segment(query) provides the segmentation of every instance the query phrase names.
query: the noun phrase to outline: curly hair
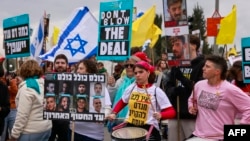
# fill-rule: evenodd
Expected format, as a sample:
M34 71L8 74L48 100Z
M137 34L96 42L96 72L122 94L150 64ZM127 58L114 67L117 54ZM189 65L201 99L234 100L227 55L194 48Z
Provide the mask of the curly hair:
M24 79L35 76L41 77L43 75L43 71L41 67L39 65L35 60L28 60L22 64L19 71L19 76L20 76Z
M83 59L85 60L82 60L78 63L76 69L77 67L76 71L77 70L80 64L83 63L86 68L86 71L89 73L98 73L98 69L97 68L96 63L95 63L92 61L88 59Z

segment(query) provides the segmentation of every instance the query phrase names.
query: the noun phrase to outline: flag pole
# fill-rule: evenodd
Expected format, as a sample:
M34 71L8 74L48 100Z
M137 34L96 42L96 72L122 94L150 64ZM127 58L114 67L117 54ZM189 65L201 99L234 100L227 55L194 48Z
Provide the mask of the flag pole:
M45 12L44 15L44 33L43 44L43 48L42 46L43 53L46 53L47 49L46 44L47 44L47 40L49 32L49 23L50 19L49 21L50 17L50 14L46 14L46 10ZM44 71L45 73L48 66L47 61L45 63L45 69Z
M72 121L72 128L71 137L71 141L74 141L74 137L75 125L75 121Z
M215 12L216 10L219 14L219 0L216 0L215 3ZM217 47L216 42L217 34L214 38L214 50L218 49L218 45Z

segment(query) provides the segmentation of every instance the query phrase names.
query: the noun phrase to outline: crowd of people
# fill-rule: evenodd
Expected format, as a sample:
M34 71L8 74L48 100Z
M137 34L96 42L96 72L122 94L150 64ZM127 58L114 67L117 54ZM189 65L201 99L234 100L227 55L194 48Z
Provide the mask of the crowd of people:
M184 58L184 53L183 48L187 48L186 38L182 36L177 36L170 39L175 60L177 60L178 65L170 66L168 63L168 57L166 53L162 53L160 59L154 64L150 58L138 48L132 48L130 57L123 62L119 62L114 68L114 73L109 74L103 63L94 61L92 59L85 59L69 67L68 58L62 54L57 55L53 63L50 62L48 66L54 69L48 68L43 70L35 60L28 60L23 63L17 71L15 75L6 75L2 67L0 70L0 89L1 93L0 97L0 125L1 141L9 140L28 141L56 141L69 141L73 137L75 141L100 141L104 140L104 128L108 128L110 132L110 136L115 129L129 127L137 127L148 131L146 138L151 141L158 141L162 139L161 120L168 120L166 133L169 141L223 140L223 127L227 124L250 124L250 96L249 98L250 85L243 82L242 67L242 61L236 61L229 69L226 60L222 57L214 55L204 56L199 53L200 41L198 37L194 36L190 36L189 41L189 53L190 65L181 65ZM72 91L72 84L68 82L61 82L57 84L51 81L46 81L45 85L44 73L67 73L75 73L83 75L88 74L104 74L107 80L105 86L101 83L97 82L90 86L87 82L78 82L76 87L75 102L76 106L75 113L104 113L106 122L73 121L69 121L53 119L51 120L42 118L44 109L48 111L71 112L70 108L74 101L71 97ZM61 90L55 86L60 85ZM93 87L93 90L88 90Z

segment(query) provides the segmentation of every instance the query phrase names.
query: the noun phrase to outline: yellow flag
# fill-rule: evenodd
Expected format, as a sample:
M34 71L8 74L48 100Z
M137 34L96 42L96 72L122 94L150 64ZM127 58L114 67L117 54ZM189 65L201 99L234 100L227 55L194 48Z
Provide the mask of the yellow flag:
M230 48L230 49L227 54L227 58L228 57L232 55L237 56L238 55L235 47L234 47Z
M147 35L147 39L150 39L151 41L150 45L148 45L152 48L153 48L157 41L159 37L160 34L161 36L162 31L161 30L158 26L154 24L150 29Z
M153 47L156 42L157 41L160 34L161 34L161 30L155 25L154 26L155 12L156 7L154 6L153 6L139 18L135 20L132 24L132 34L131 43L131 47L136 47L143 46L146 40L150 39L151 41L150 47Z
M56 45L58 41L60 30L58 27L54 26L52 37L52 41L53 45Z
M233 43L236 31L236 6L234 5L232 10L230 14L223 18L220 23L220 27L219 32L216 39L216 44L231 44Z

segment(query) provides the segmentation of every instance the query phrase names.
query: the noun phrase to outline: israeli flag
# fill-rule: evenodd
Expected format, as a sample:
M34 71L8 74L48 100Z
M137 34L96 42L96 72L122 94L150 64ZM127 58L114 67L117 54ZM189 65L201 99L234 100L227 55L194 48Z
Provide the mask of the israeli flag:
M98 23L94 16L92 14L87 7L82 7L74 10L74 11L68 19L61 31L59 35L59 39L57 45L56 45L50 50L46 53L40 56L41 59L49 61L54 62L54 58L59 54L65 54L68 58L69 63L74 63L78 62L83 59L88 58L96 54L97 50L98 38Z
M151 42L151 40L149 39L145 41L143 46L142 47L142 52L146 51L146 50L149 46Z
M40 22L38 26L37 30L34 35L33 38L32 42L30 46L30 58L36 60L39 64L43 61L39 58L39 55L41 55L44 53L43 49L44 33L44 18L43 16L40 20Z

